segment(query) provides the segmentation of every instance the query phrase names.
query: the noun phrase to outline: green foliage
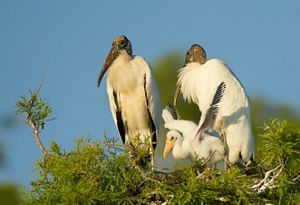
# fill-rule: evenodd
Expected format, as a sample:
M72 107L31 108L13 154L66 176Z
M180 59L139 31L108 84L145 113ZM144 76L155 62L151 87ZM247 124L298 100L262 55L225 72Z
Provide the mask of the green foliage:
M136 162L134 155L140 155L139 150L136 154L131 148L130 155L123 145L116 145L116 141L105 138L104 142L94 141L89 137L76 140L73 149L69 151L62 149L59 144L52 142L49 154L44 152L44 157L35 163L35 179L31 182L32 189L23 193L23 204L164 204L263 204L267 203L282 204L300 204L300 162L300 130L289 126L286 121L273 120L264 125L255 163L251 167L233 166L227 172L214 170L200 163L196 163L190 168L172 173L158 173L148 168L150 164L141 168ZM17 104L17 114L26 114L27 123L32 127L35 136L40 145L38 133L48 119L51 112L50 106L38 96L38 90L31 94L30 98L22 97ZM43 152L46 148L40 147Z
M49 154L36 162L35 171L35 177L31 183L32 189L26 191L23 195L25 204L160 204L164 203L171 204L300 204L300 133L299 129L293 128L285 121L274 120L266 123L260 131L256 128L269 117L269 113L262 115L268 106L263 106L256 100L252 101L252 115L254 130L258 137L256 160L250 167L233 166L227 172L210 169L204 165L196 163L190 168L172 173L158 173L150 169L146 170L140 168L134 161L131 153L124 149L124 145L118 145L115 140L106 139L102 142L83 137L77 140L72 150L66 151L55 142L51 144ZM180 68L183 63L183 58L176 54L172 54L159 61L154 67L162 98L163 105L172 102L176 81L176 68ZM17 113L22 115L26 114L26 119L32 119L38 131L44 126L52 112L50 106L38 96L38 90L31 94L29 99L23 96L17 104ZM183 101L179 98L178 105L182 118L198 121L199 117L199 111L195 105L181 106ZM293 118L292 124L299 119Z
M39 136L40 130L44 128L45 123L49 120L49 116L51 116L52 112L51 107L43 100L39 97L39 91L42 85L41 83L40 85L35 92L30 91L30 97L28 98L24 97L26 96L21 96L21 100L16 103L17 110L16 111L17 115L21 116L26 115L26 118L25 123L29 124L33 131L34 139L35 137L36 142L40 149L47 158L48 154L48 153L41 141Z
M260 136L262 139L262 144L259 148L258 152L262 170L265 171L272 169L273 171L274 169L278 172L274 172L273 177L276 177L276 174L281 173L273 185L273 189L267 190L265 194L270 198L276 199L281 204L300 204L300 179L299 181L300 173L300 130L292 127L288 125L287 121L272 120L268 123L264 125L264 133Z
M102 142L92 141L90 137L77 139L74 147L70 152L63 151L57 143L52 143L50 156L37 162L36 169L36 178L32 183L33 188L27 196L27 204L148 204L152 203L159 204L166 202L170 204L255 204L273 203L278 204L300 204L299 176L300 172L299 161L299 144L300 134L299 130L289 128L286 123L275 120L264 125L263 146L259 147L258 153L259 157L257 163L248 168L233 166L227 172L210 169L197 163L190 168L172 173L158 173L139 169L130 158L123 146L107 139ZM283 170L270 186L264 192L258 193L251 186L263 179L265 172L283 163ZM273 177L279 172L274 172Z
M34 124L37 130L43 129L44 125L45 125L46 121L51 120L50 117L52 113L52 108L48 105L46 101L40 98L39 94L40 86L36 91L32 92L33 91L29 91L30 93L30 97L28 98L25 96L21 96L21 100L16 103L17 110L16 111L17 115L21 115L26 114L26 121L31 120Z
M297 129L288 127L287 121L272 120L263 127L265 132L261 135L264 145L263 147L260 147L261 151L265 156L263 161L264 165L269 166L282 162L283 160L293 164L300 164L300 131Z
M209 202L214 203L220 203L223 201L230 203L239 201L246 202L253 198L253 193L250 188L251 182L243 172L239 168L233 167L228 173L220 172L196 165L186 170L170 174L165 174L148 171L143 172L129 160L128 153L114 143L105 141L102 143L88 139L81 138L75 142L74 148L69 152L63 151L57 143L53 142L51 146L51 155L47 158L42 159L36 163L36 178L32 183L33 188L27 196L27 204L139 204L162 203L166 201L172 204L180 204L205 203Z
M20 204L21 200L20 195L16 186L17 185L11 184L0 184L0 204L11 205L16 205Z

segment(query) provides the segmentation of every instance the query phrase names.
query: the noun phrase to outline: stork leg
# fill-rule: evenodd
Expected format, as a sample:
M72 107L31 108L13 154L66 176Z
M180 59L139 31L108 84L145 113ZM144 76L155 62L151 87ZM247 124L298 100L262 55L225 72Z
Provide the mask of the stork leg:
M144 170L149 170L153 171L154 169L154 149L151 142L151 136L144 137L144 136L145 135L141 134L134 137L131 137L131 139L127 141L126 146L128 149L129 157L134 164Z
M224 150L225 148L224 163L224 169L226 172L231 165L231 163L229 161L228 154L229 156L229 151L226 137L226 133L223 129L221 133L221 135L223 140Z
M224 169L226 172L231 165L231 163L229 161L229 150L227 142L226 134L225 129L225 119L223 118L218 118L216 121L214 128L219 131L219 133L221 136L223 143L225 152L224 157Z
M149 147L149 151L151 159L151 170L154 171L154 154L156 146L157 139L156 138L156 133L152 133L149 138L149 143L150 141Z
M151 159L151 170L154 171L154 151L151 146L149 152Z

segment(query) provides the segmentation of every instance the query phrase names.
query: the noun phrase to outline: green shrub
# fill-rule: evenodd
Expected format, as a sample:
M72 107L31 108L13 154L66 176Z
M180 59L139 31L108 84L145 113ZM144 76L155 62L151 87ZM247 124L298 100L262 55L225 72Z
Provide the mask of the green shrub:
M207 167L200 162L187 169L170 173L158 173L150 169L146 170L139 167L122 145L118 145L115 140L106 139L102 142L94 140L90 137L82 137L76 141L72 150L66 151L53 141L48 152L42 149L44 157L36 162L35 171L35 177L31 183L32 189L24 192L23 196L24 204L268 204L300 204L300 130L289 127L286 121L273 120L263 125L263 132L260 136L261 142L257 147L256 162L247 167L234 165L227 172L214 170ZM39 134L51 113L51 108L39 98L38 92L31 93L29 101L25 96L17 103L18 113L25 116L26 122L31 125L36 139L40 138Z

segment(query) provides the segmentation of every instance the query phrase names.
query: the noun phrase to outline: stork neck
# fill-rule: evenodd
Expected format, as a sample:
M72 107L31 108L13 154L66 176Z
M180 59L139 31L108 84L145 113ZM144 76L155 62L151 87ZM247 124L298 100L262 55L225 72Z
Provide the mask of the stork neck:
M179 138L176 142L174 146L172 154L173 154L174 158L179 159L183 159L189 157L190 153L190 143L186 140L182 138Z
M118 55L116 59L121 58L123 58L131 60L133 57L131 53L129 51L129 54L126 50L122 49L123 50L120 50Z

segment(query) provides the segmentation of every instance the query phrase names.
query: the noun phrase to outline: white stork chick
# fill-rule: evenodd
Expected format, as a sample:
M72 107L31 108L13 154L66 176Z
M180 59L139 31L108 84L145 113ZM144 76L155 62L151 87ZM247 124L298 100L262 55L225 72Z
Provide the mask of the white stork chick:
M144 150L147 145L152 144L154 149L155 149L161 117L161 109L159 93L157 87L157 85L149 65L141 56L132 56L132 48L131 43L126 36L122 35L115 38L112 43L112 47L104 63L99 75L97 84L99 88L102 79L106 71L108 72L107 77L107 92L113 119L122 139L123 143L138 146ZM137 136L139 136L138 140L132 138Z
M194 160L203 160L207 162L209 166L217 165L218 168L223 165L225 152L224 146L217 132L214 133L216 136L209 132L208 132L214 125L215 121L218 111L218 105L222 98L225 88L225 83L222 82L218 87L216 91L209 109L206 116L203 124L201 127L199 136L197 138L193 138L198 130L198 126L194 122L185 120L178 120L178 115L175 110L170 106L164 109L162 115L165 122L165 127L170 130L167 134L165 147L163 157L166 157L171 150L174 158L179 159L191 158Z
M229 68L221 60L215 59L207 60L205 50L199 45L193 44L186 54L185 66L180 69L179 78L177 83L177 87L174 98L174 105L176 105L176 100L180 90L185 100L192 102L198 105L200 112L201 110L204 117L209 109L209 104L213 95L213 91L220 82L225 82L227 87L222 101L220 102L218 114L214 128L221 132L225 142L225 145L228 145L228 159L231 164L236 163L241 158L246 163L250 162L254 156L255 148L251 127L250 110L250 105L245 90L237 78ZM200 130L200 129L205 120L202 116L197 129Z

